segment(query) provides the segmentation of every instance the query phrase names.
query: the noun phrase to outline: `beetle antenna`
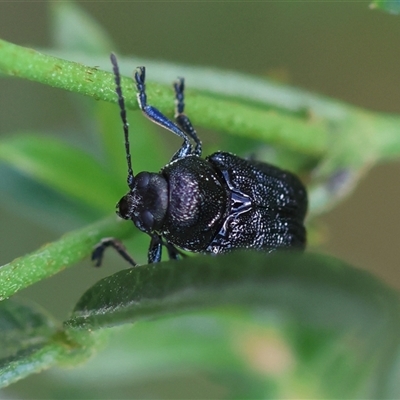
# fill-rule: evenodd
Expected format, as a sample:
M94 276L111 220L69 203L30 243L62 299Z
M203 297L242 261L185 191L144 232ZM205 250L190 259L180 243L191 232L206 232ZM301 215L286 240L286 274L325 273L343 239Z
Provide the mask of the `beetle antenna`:
M127 121L126 114L125 102L122 91L121 82L121 78L116 56L112 52L110 57L113 68L116 87L116 93L118 97L118 103L120 110L120 114L123 125L125 144L126 157L128 168L128 173L127 182L130 189L132 189L134 185L134 176L132 168L131 159L129 139L129 125Z

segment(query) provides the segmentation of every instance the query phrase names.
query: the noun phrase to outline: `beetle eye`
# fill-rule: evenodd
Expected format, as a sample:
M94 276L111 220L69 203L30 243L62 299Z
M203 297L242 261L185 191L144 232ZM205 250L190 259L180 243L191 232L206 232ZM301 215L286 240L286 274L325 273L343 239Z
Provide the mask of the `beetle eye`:
M150 181L150 173L144 172L140 172L136 177L136 183L135 185L138 190L142 189L146 189L149 185Z
M147 230L151 231L153 227L154 223L154 216L147 210L145 210L140 213L140 217L142 224L146 229Z
M121 200L117 203L116 208L116 212L119 217L125 219L130 219L129 204L127 200L126 196L125 196L121 198Z

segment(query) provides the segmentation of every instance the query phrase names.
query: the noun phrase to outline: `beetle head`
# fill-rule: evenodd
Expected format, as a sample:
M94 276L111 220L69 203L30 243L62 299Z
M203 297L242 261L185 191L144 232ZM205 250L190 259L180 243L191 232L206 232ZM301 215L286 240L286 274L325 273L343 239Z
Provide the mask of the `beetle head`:
M168 205L168 185L166 180L161 174L145 172L141 172L134 178L134 182L131 189L117 204L117 213L122 219L132 220L139 229L147 233L157 231L162 225Z

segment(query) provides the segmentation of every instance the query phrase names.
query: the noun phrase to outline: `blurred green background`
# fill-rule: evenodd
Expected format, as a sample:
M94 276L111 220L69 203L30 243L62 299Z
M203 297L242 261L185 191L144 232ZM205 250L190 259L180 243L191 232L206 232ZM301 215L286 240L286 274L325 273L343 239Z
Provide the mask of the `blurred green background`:
M400 76L398 69L400 58L400 17L370 10L367 2L240 2L189 2L81 2L82 7L100 23L118 46L117 53L197 65L213 66L265 76L269 76L293 85L372 110L400 113ZM376 166L369 172L350 198L322 218L326 233L326 242L321 249L359 267L370 270L394 287L400 288L399 247L400 227L400 187L399 183L400 163ZM0 80L0 135L23 130L74 132L78 135L86 135L76 104L77 96L31 82L8 78ZM25 291L23 296L32 296L57 316L65 316L82 292L101 277L110 274L124 265L114 256L112 265L99 271L92 269L89 260ZM51 47L48 3L14 2L0 4L0 37L17 44L39 48ZM5 208L0 201L0 265L59 237L60 233L43 227L20 214L18 209ZM108 188L99 188L99 196Z

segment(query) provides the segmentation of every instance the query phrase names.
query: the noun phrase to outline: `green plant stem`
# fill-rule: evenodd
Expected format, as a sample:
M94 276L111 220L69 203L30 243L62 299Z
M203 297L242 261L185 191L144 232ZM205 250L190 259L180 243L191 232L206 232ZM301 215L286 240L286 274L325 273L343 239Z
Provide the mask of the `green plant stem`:
M193 90L187 100L195 123L208 128L240 135L248 136L296 149L307 154L321 155L328 147L328 131L323 122L285 115L232 101L221 99L217 99ZM94 68L42 54L34 50L19 46L0 40L0 71L6 74L39 82L55 87L90 96L96 99L111 102L116 102L114 77L111 73ZM169 114L173 112L172 91L169 85L149 84L147 90L149 101L163 112ZM136 93L131 79L123 78L122 82L127 107L131 109L137 109Z
M374 147L367 151L374 154L373 158L379 160L392 159L400 153L399 117L395 116L367 112L352 106L295 89L282 86L272 85L265 80L238 74L236 88L233 92L230 88L232 77L225 78L226 86L217 86L220 96L231 96L231 99L219 98L193 90L188 90L187 103L195 124L219 131L258 139L316 156L328 153L340 132L356 132L357 137L374 134L380 139L368 142ZM88 67L77 63L46 55L33 50L0 40L0 71L6 74L27 79L113 103L116 102L114 78L112 74L101 70L96 67ZM148 86L148 100L166 114L171 114L171 99L172 95L170 85L150 84ZM131 109L137 109L136 93L131 78L122 78L127 107ZM241 96L245 101L260 102L275 110L284 110L285 114L263 109L232 100ZM223 72L208 70L208 79L215 82L223 81ZM265 98L259 90L253 98L249 93L249 87L253 87L254 92L257 85L271 95ZM196 70L192 75L193 83L204 81L204 77ZM371 121L372 116L379 121L371 125L366 125L365 121ZM200 83L197 87L204 90L210 89ZM354 154L353 147L348 150Z
M327 154L341 142L340 137L344 135L349 138L349 143L344 159L359 165L365 163L364 157L357 155L354 159L353 154L363 152L367 140L368 160L386 160L398 157L400 150L400 120L399 116L368 112L341 102L315 95L298 89L276 84L267 80L225 71L192 67L181 67L166 63L161 64L145 60L121 58L121 69L125 70L139 63L148 65L161 75L159 81L166 81L166 72L180 68L182 72L190 78L191 86L199 90L188 90L187 102L194 124L231 134L250 137L315 156ZM0 40L0 72L10 75L35 81L109 102L116 102L113 75L96 67L91 67L58 58ZM170 85L149 83L148 88L149 101L169 116L173 113L171 98L172 92ZM122 78L127 107L131 109L138 109L135 90L131 78ZM71 57L85 60L93 65L110 65L107 57L88 57L72 53ZM254 107L254 103L261 104L269 110Z
M35 252L28 254L0 267L0 301L6 299L20 290L34 283L51 276L67 267L72 265L85 257L89 256L94 246L104 237L115 237L121 239L129 235L133 229L133 224L125 221L118 220L117 217L113 216L82 229L71 232L60 238L59 240L43 246Z

